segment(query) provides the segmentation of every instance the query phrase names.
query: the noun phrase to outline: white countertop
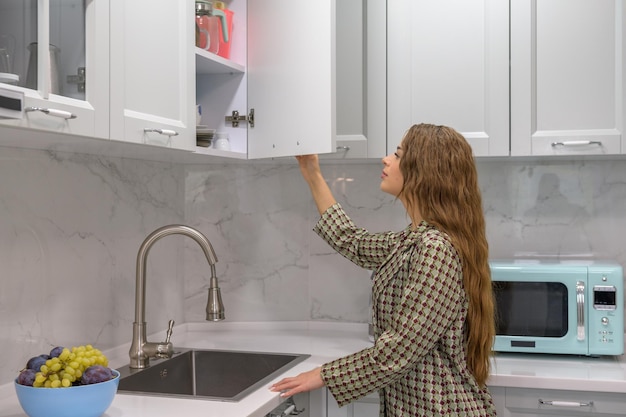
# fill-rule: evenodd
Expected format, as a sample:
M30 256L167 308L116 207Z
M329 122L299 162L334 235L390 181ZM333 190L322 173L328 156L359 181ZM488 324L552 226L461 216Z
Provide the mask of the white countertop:
M360 324L306 322L249 322L233 323L229 322L211 323L187 323L174 327L172 341L175 347L285 353L311 354L309 358L238 402L228 402L121 394L117 395L104 417L156 417L176 415L211 417L263 416L283 402L278 394L269 391L269 385L287 375L294 375L346 354L371 346L367 333L367 325ZM625 357L589 358L526 354L498 354L493 365L489 386L612 392L626 393L626 361ZM0 386L0 417L26 417L19 404L12 383ZM110 366L115 368L128 364L129 343L104 352L109 359ZM148 337L150 341L156 342L164 339L164 332Z

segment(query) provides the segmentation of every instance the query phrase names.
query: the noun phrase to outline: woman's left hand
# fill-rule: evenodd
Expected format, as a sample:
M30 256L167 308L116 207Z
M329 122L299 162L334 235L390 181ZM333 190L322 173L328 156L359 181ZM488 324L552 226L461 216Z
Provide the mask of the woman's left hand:
M288 397L303 392L309 391L323 387L324 383L321 377L321 368L318 367L310 371L301 373L295 377L291 377L285 378L269 387L271 391L281 391L281 397Z

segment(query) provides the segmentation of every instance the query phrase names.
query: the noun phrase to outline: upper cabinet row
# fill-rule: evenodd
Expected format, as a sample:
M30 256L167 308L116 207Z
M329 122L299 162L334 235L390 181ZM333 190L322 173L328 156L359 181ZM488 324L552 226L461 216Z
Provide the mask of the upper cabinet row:
M624 131L626 83L624 76L626 0L393 0L326 0L315 2L301 0L225 1L233 21L228 31L230 54L224 56L196 47L195 0L0 0L0 125L42 131L179 149L191 153L249 159L321 152L331 158L378 158L393 151L410 125L422 122L451 125L467 137L477 156L583 155L626 154ZM229 150L198 146L196 139L196 104L202 108L201 126L229 136Z
M410 124L423 122L449 125L462 132L472 145L476 156L585 155L626 153L626 140L624 133L626 86L624 73L626 13L624 0L458 0L395 0L388 8L388 71L387 114L389 151L395 147Z
M309 153L327 153L336 151L335 41L335 0L317 2L282 0L247 1L235 0L223 2L233 16L230 36L231 54L226 58L196 47L195 1L157 0L0 0L0 58L6 55L10 64L0 68L0 124L35 130L173 148L194 152L241 158L263 158ZM199 147L196 143L196 103L202 107L202 125L230 135L230 151ZM239 114L234 123L225 119Z

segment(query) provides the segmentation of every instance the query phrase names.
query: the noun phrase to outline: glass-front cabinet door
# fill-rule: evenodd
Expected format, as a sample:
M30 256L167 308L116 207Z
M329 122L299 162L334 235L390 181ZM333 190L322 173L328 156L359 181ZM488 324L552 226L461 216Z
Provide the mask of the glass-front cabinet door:
M109 138L108 115L109 43L108 0L0 0L0 123L46 131L105 138Z

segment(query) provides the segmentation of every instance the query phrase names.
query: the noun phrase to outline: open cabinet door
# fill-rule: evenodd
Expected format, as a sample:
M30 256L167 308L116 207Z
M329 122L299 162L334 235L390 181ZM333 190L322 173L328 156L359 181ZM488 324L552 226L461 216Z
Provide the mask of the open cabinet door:
M320 0L315 2L299 0L266 0L262 1L248 1L248 55L247 62L248 84L248 111L254 108L254 126L248 125L248 155L250 159L287 156L302 154L334 152L336 131L335 66L335 0Z

